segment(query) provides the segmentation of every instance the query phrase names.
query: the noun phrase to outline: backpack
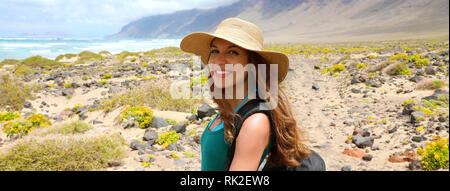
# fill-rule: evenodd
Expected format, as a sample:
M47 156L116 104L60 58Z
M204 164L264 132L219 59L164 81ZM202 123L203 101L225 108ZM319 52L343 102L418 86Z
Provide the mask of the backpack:
M237 113L241 116L241 119L237 118L234 118L234 124L236 128L236 132L234 134L234 139L228 148L227 157L225 166L225 170L228 171L234 156L235 148L237 136L239 135L240 129L245 119L255 113L263 113L268 116L272 127L274 126L273 124L271 110L268 109L266 104L261 104L265 100L257 99L253 99L246 103L243 107L239 109ZM272 167L264 166L267 158L264 161L258 169L264 171L326 171L326 166L324 160L317 153L312 150L310 150L312 154L308 155L306 159L302 160L296 159L300 162L300 166L289 166L291 167L284 166ZM274 136L271 135L272 143L274 143Z

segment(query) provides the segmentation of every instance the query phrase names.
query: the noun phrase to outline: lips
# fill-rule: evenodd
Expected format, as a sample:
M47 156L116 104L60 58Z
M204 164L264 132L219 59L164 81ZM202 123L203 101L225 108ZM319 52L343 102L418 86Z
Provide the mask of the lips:
M219 78L224 78L229 75L233 73L232 71L216 70L214 75Z

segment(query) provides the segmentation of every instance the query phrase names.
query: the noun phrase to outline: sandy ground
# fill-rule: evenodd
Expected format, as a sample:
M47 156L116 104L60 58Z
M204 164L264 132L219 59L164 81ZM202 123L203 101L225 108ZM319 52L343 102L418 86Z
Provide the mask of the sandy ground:
M349 167L353 170L378 170L397 171L408 170L408 162L392 163L387 160L394 153L403 152L414 144L419 146L425 142L415 143L411 142L411 138L414 134L409 130L413 128L408 122L409 116L401 116L403 101L410 99L419 100L423 97L433 94L434 90L415 90L409 93L399 94L395 92L400 88L413 90L415 84L405 79L388 78L385 84L379 88L365 87L364 83L349 86L350 76L342 74L338 77L321 74L319 70L314 70L313 66L319 63L319 58L306 58L298 56L290 56L291 64L287 78L283 83L295 116L295 120L304 131L308 139L307 145L320 154L327 164L327 170L340 171L344 167ZM181 136L179 143L182 149L174 153L181 158L177 160L170 156L172 151L165 150L157 145L141 153L128 147L133 139L142 139L146 129L133 128L123 129L117 119L124 107L120 107L106 114L98 110L89 113L85 121L90 123L95 120L102 122L93 124L94 129L87 132L93 134L110 133L119 133L128 141L126 157L121 162L119 166L106 168L101 170L118 171L149 170L153 171L166 170L200 170L201 161L200 156L200 145L193 140L202 134L204 126L196 124L187 125L186 133L194 130L198 132L194 135L190 136L185 133ZM21 113L34 112L42 113L52 117L57 116L64 110L79 105L91 105L96 100L104 99L111 95L108 91L110 86L106 87L76 88L74 94L69 98L60 95L60 91L41 91L36 95L37 99L30 101L34 109L23 109ZM352 149L356 146L345 142L355 129L355 123L361 123L361 129L367 128L375 139L372 147L363 148L364 153L372 155L372 159L368 161L346 155L342 153L345 149ZM155 116L173 119L179 122L185 122L190 113L154 110ZM8 147L15 143L7 139L4 133L0 131L0 150L4 151ZM140 157L148 157L150 153L154 155L154 161L147 167L143 167L140 161ZM118 84L131 77L127 75L109 80L113 84ZM350 91L351 88L357 88L368 91L365 97L361 94L355 94ZM170 126L157 129L150 129L159 133L169 131ZM448 131L436 131L435 134L444 137L448 137ZM78 118L76 115L73 119L64 119L53 124L57 125ZM394 133L386 132L396 126L400 128ZM194 157L184 156L185 152L194 153ZM79 76L69 78L82 83ZM353 59L363 58L363 55L353 55ZM104 67L110 67L114 65L107 62ZM312 89L313 85L317 85L320 89ZM164 78L164 75L157 74L155 76ZM4 66L3 72L9 68ZM377 120L377 124L369 122ZM42 106L43 100L47 105ZM444 79L448 82L448 75ZM377 56L390 56L381 54ZM448 86L443 89L448 91ZM211 104L211 99L206 101ZM51 81L46 84L54 83Z
M309 139L308 144L323 157L327 166L327 170L338 171L343 167L349 165L352 170L375 170L390 171L407 170L408 162L392 163L388 161L389 156L397 152L403 152L408 147L401 142L411 139L409 135L399 131L393 134L387 134L386 131L396 125L403 125L409 118L409 116L403 116L399 119L395 117L403 108L396 107L395 105L412 98L420 98L431 95L434 91L430 90L414 91L410 93L402 94L396 94L395 91L398 87L386 85L380 88L372 88L376 91L369 96L371 103L362 101L362 94L352 94L343 83L344 80L337 80L326 75L321 75L319 70L313 70L312 64L318 63L317 60L307 59L298 57L291 60L293 69L288 76L286 81L287 85L287 94L291 96L291 103L294 109L295 118ZM375 126L365 126L375 135L382 136L378 139L375 139L374 143L380 150L374 150L367 148L363 149L365 153L371 154L373 157L371 161L364 161L357 158L342 154L345 149L351 149L356 146L344 143L349 135L351 136L355 127L344 122L352 122L370 115L374 120L389 119L386 124L382 124ZM351 115L346 112L353 108L358 108L358 112ZM440 132L441 137L448 137L448 132ZM312 87L313 83L321 87L316 91ZM385 112L389 109L394 109L396 113ZM343 99L338 93L343 92ZM361 88L365 84L358 84ZM386 102L386 104L380 104L380 102ZM378 101L373 104L373 100Z

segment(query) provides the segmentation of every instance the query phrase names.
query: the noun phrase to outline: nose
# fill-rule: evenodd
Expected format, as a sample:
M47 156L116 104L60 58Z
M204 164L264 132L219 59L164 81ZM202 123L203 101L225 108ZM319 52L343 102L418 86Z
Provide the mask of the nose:
M225 54L221 53L217 54L214 58L214 64L223 65L227 63L225 56Z

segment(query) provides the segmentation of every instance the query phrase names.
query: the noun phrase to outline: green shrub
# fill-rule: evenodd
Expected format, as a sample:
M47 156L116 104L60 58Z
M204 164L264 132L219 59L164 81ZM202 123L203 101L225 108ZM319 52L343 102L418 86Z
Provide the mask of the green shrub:
M379 64L375 65L372 65L368 67L367 72L371 73L374 72L380 71L387 67L388 66L392 64L392 61L386 61L388 62L383 62Z
M366 68L366 65L362 63L358 64L356 68L358 69L362 69Z
M331 72L335 73L339 72L344 71L346 70L345 65L341 64L336 64L331 67L322 69L321 73L324 74Z
M428 100L423 99L422 101L422 105L428 108L431 108L436 109L441 107L448 108L449 108L449 96L444 95L440 95L436 100L432 99Z
M61 63L56 61L45 58L44 58L41 56L33 56L23 60L22 61L21 63L26 66L33 67L41 67L46 68L61 67L65 65Z
M4 66L2 65L17 65L21 63L21 62L20 60L12 59L5 59L1 62L0 63L0 68Z
M108 81L104 80L100 80L102 81L97 81L97 83L100 83L106 85L104 84L108 84Z
M188 136L192 136L197 134L198 132L194 129L192 129L192 130L188 132Z
M154 142L164 146L162 147L167 148L170 144L175 143L177 143L178 140L180 135L179 133L176 133L176 131L168 131L170 132L165 132L158 135L158 139Z
M20 77L24 76L24 75L33 73L33 70L27 66L23 65L17 65L15 69L14 74L15 76Z
M111 98L105 99L100 102L99 108L105 112L108 112L112 110L121 106L147 106L152 108L156 108L163 111L167 110L185 112L190 112L191 108L196 108L200 106L203 102L204 98L198 99L176 99L172 98L169 90L170 84L166 82L155 82L150 80L147 84L142 85L140 91L133 90L129 90L125 92L112 95Z
M432 82L436 88L437 90L437 88L441 88L445 86L446 85L444 81L440 80L435 80Z
M78 62L83 62L85 63L87 61L97 61L105 59L99 54L94 53L90 51L84 51L78 54L79 57Z
M8 75L4 75L0 76L0 110L15 111L21 110L26 100L31 99L33 98L32 93L35 88L33 88L33 86L25 84L13 78L12 78Z
M151 57L164 56L168 56L168 54L175 55L177 55L188 54L184 52L178 47L163 47L165 48L161 48L152 50L145 52L144 53L145 56Z
M386 73L389 75L411 75L411 73L409 67L404 63L398 63L394 65L393 65L388 68L387 69Z
M103 135L92 137L85 137L67 136L52 138L32 138L19 141L4 154L0 156L0 171L76 171L99 170L108 166L111 162L119 160L125 157L126 147L126 140L120 135L114 134L112 135Z
M202 86L207 83L208 79L208 76L200 75L202 76L200 76L196 78L191 78L191 83L190 87L192 88L194 86L198 85L202 85Z
M66 88L71 88L72 87L72 83L65 83L64 86Z
M439 80L423 80L418 83L417 83L415 88L419 90L432 90L436 89L441 88L447 85L445 81Z
M416 66L425 66L429 64L429 62L427 58L423 59L421 59L415 62Z
M59 133L62 134L73 134L77 133L84 132L93 128L92 126L83 121L81 121L77 120L69 123L62 124L62 125L59 130Z
M120 53L115 55L120 61L122 64L123 62L126 58L130 56L134 56L139 57L139 53L131 52L127 51L123 51Z
M102 51L101 51L97 54L112 54L108 51L104 50Z
M396 54L389 59L391 60L407 60L408 58L408 56L402 53L398 53L400 54Z
M72 109L68 108L65 110L70 110L75 112L76 111L79 109L81 109L85 107L86 106L84 106L81 104L76 104Z
M172 119L166 119L167 123L171 125L176 125L177 123L177 121Z
M414 103L416 101L413 99L409 99L411 100L405 100L402 105L403 106L405 106L410 103Z
M422 105L428 108L432 108L437 109L435 108L441 107L440 104L437 103L436 100L424 100L426 99L422 100Z
M184 152L183 151L183 155L185 155L185 156L190 158L195 157L195 154L191 152L186 152L188 151Z
M55 61L58 61L64 58L65 56L66 59L70 59L77 56L77 54L73 54L69 53L68 54L64 54L60 55L55 58Z
M331 71L331 72L335 73L338 72L345 71L345 66L342 64L336 64L332 66Z
M408 57L407 60L409 62L415 63L416 62L422 59L422 56L418 55L412 55Z
M111 79L112 78L112 74L111 73L107 73L103 75L100 77L103 79Z
M416 110L420 111L428 116L435 115L439 113L435 112L432 110L428 108L421 106L414 106L413 108Z
M127 119L134 118L135 120L138 124L140 128L148 128L152 125L151 124L153 117L153 110L147 107L141 106L139 107L134 107L126 108L121 114L118 118L120 122L123 122L124 119Z
M375 55L369 55L368 58L370 59L374 59L378 57Z
M429 170L436 170L441 168L448 169L449 165L449 151L448 149L449 139L447 138L434 137L434 141L426 143L425 145L425 149L420 148L420 146L417 150L417 152L421 157L421 163L424 169Z
M449 106L449 96L447 95L442 95L438 97L436 101L438 105L439 104L441 106L448 108Z

